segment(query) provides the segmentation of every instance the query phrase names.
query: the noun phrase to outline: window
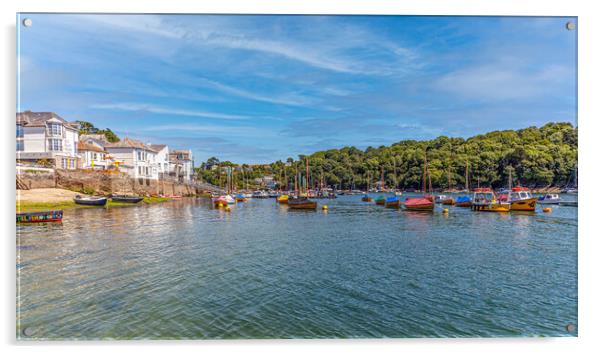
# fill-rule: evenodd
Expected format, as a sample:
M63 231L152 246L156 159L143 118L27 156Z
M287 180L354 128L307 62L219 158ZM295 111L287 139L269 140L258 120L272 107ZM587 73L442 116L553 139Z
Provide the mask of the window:
M19 151L24 151L24 141L22 140L17 140L16 143L16 150Z
M49 123L48 126L48 134L52 136L61 136L62 134L62 125L57 123Z
M22 137L24 136L23 127L21 125L17 125L16 128L16 136L17 138Z
M97 159L97 153L92 153L92 159L95 160Z
M62 140L60 139L50 139L48 140L49 146L49 150L52 151L62 151Z

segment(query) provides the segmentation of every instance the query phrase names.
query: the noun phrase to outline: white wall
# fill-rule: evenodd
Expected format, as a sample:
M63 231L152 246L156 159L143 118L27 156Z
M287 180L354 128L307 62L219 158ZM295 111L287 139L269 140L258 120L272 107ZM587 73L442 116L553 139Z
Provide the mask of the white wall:
M23 127L23 134L24 148L23 152L47 152L47 146L45 136L45 127Z

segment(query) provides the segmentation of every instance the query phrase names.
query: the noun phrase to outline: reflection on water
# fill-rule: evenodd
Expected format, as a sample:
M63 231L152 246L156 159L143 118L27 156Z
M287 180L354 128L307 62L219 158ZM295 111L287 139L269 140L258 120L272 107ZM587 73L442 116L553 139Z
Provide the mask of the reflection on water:
M552 213L499 213L477 213L465 208L450 207L446 216L439 205L433 214L391 209L360 201L361 196L347 196L319 202L330 206L327 212L292 212L270 199L250 201L231 206L231 213L215 207L206 199L191 199L156 205L124 208L67 210L62 224L18 225L18 331L28 328L29 338L249 338L396 337L577 335L566 331L566 324L577 324L577 208L554 206Z

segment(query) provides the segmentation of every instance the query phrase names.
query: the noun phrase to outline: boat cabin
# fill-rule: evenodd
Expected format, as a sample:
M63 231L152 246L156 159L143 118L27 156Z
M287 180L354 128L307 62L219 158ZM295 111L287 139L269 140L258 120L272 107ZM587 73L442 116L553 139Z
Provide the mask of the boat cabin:
M528 188L522 187L514 187L509 194L509 197L510 201L520 200L524 200L533 198Z
M489 188L477 188L475 189L474 190L473 199L473 203L495 203L496 201L496 196L494 192Z

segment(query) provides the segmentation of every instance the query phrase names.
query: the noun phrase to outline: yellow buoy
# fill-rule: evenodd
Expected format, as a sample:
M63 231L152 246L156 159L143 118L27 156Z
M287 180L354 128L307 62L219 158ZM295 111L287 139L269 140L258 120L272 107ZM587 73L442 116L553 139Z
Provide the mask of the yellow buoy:
M231 210L231 208L227 206L226 206L224 210L227 212L230 212Z
M446 214L450 211L446 208L445 208L441 211L445 214Z
M328 210L328 206L327 205L323 205L322 208L322 210Z
M543 208L543 212L547 212L545 213L550 212L553 210L551 208L547 207L545 208Z

